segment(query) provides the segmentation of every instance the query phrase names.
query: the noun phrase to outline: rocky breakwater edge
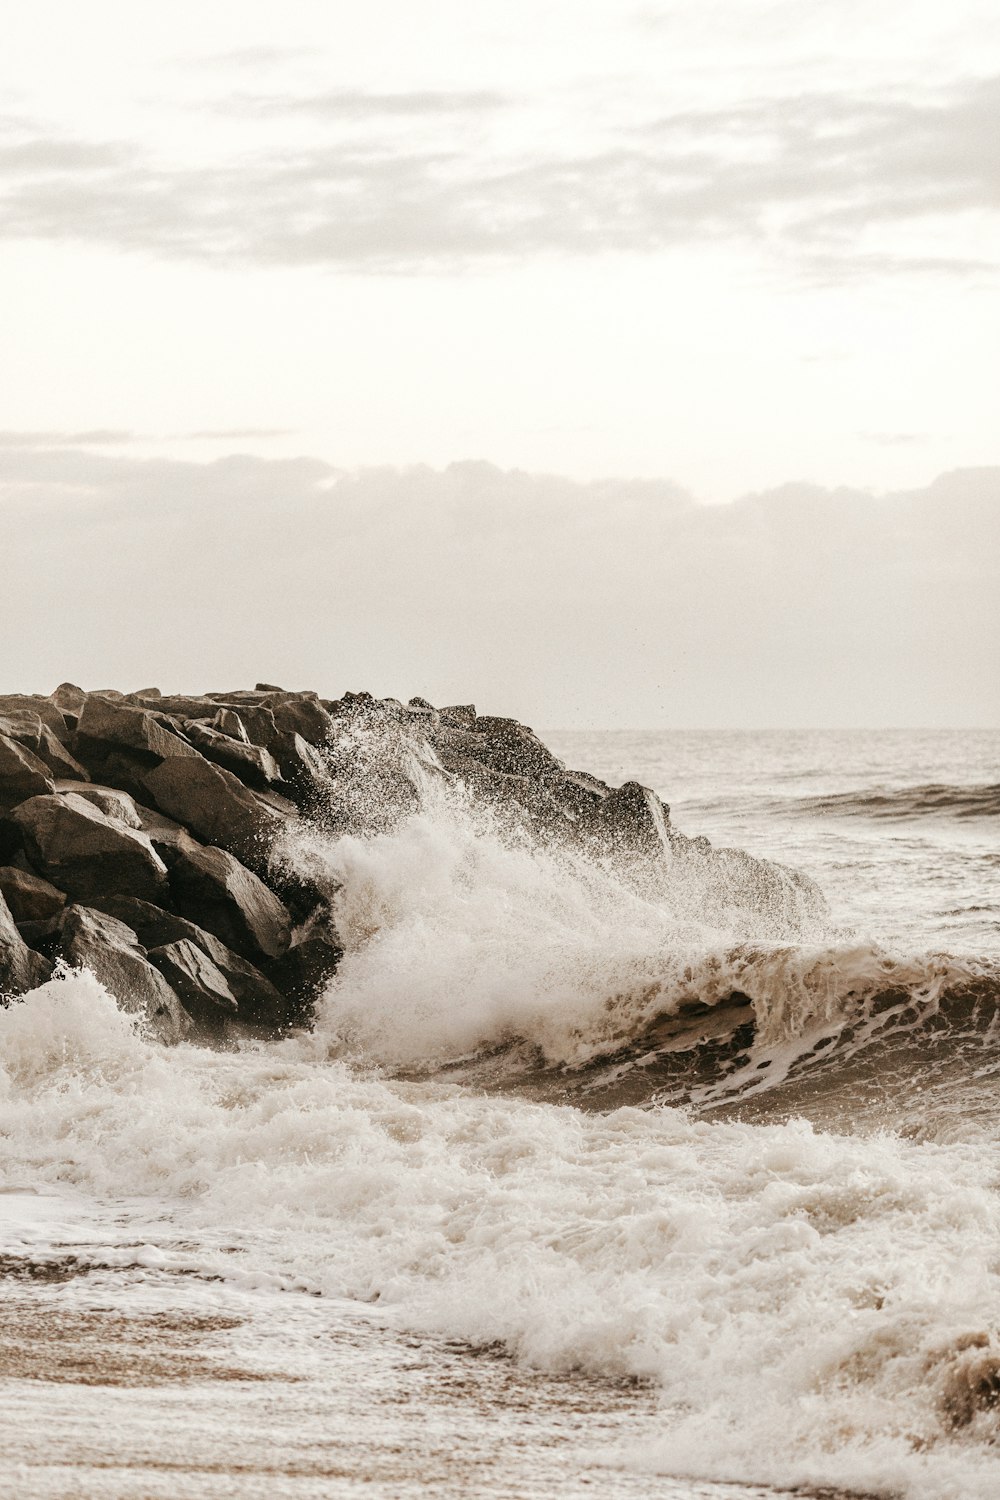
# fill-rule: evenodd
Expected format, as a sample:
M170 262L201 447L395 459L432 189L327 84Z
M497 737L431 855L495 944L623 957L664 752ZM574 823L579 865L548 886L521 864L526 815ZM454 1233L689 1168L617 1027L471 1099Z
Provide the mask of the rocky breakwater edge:
M49 695L0 695L0 997L6 1004L48 980L59 965L87 969L160 1040L232 1045L244 1037L272 1038L309 1024L315 1002L342 958L329 886L289 855L297 833L376 835L417 807L427 778L455 786L470 802L500 815L515 836L568 845L599 861L613 860L637 873L679 862L702 871L733 908L750 903L782 929L797 906L822 907L822 897L809 879L786 868L679 834L658 794L632 781L614 789L587 773L568 770L529 728L511 719L478 714L471 704L436 709L419 697L407 703L353 692L335 701L259 683L255 689L192 695L84 690L66 682Z

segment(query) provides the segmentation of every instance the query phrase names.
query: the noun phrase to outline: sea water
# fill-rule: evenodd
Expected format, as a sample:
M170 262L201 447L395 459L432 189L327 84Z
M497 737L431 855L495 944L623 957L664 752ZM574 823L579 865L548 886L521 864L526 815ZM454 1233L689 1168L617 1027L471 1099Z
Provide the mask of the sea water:
M88 973L63 974L0 1014L0 1492L19 1498L400 1495L653 1495L742 1500L776 1491L986 1499L1000 1493L1000 1051L996 1007L1000 951L999 734L805 734L545 734L567 763L617 782L631 775L661 792L679 829L804 869L828 898L756 906L684 866L626 871L532 839L431 782L418 806L374 836L302 834L292 854L328 883L346 956L308 1034L232 1052L151 1044Z

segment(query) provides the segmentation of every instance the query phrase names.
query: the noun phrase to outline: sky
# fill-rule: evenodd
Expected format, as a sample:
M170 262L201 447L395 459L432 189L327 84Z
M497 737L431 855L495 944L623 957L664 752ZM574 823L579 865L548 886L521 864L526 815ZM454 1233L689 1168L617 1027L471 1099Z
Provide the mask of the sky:
M998 521L1000 510L1000 13L993 0L568 0L411 4L396 0L146 5L39 0L8 11L0 63L0 553L5 601L0 688L48 691L58 681L183 689L266 679L467 701L549 726L1000 724Z

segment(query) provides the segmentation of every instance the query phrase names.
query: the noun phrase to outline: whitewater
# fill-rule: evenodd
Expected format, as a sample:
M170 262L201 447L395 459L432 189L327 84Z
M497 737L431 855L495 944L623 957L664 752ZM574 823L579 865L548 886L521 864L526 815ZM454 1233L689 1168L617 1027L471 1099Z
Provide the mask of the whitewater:
M0 1493L29 1500L375 1495L664 1495L676 1500L745 1500L778 1492L982 1500L1000 1493L1000 1064L999 733L816 734L547 734L556 754L615 783L634 775L667 798L675 827L806 871L827 899L791 885L756 902L691 861L630 869L536 842L425 774L417 803L375 833L302 830L285 854L328 889L345 956L308 1033L229 1051L155 1045L87 972L65 972L0 1013Z

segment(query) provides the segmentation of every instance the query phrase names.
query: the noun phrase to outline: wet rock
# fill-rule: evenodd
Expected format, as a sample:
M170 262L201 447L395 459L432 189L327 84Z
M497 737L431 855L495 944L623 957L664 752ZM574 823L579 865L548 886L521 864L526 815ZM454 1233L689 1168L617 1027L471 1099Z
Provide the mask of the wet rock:
M43 983L52 976L52 964L28 946L18 929L11 911L4 897L0 893L0 996L15 997L23 994Z
M580 827L606 852L653 857L670 856L669 810L652 790L630 780L593 806L581 820Z
M300 1024L311 1014L315 1001L334 974L343 954L332 933L324 922L315 924L293 944L285 955L266 964L267 974L285 998L286 1012L293 1024Z
M206 758L222 766L233 774L246 785L257 788L266 788L282 779L281 767L267 748L250 743L242 724L236 719L243 734L238 738L207 725L192 722L186 726L187 738Z
M181 1040L191 1031L192 1022L168 983L148 959L135 934L129 927L104 913L82 905L72 905L67 910L63 923L59 951L62 958L70 965L90 970L125 1010L144 1016L155 1035L170 1044Z
M562 776L565 769L563 763L548 750L530 728L508 719L481 716L477 719L473 737L480 742L474 756L492 768L506 774L523 775L541 778Z
M16 808L11 816L21 831L27 856L38 871L71 896L85 902L88 896L120 891L155 900L166 888L166 868L145 834L110 820L102 811L76 793L61 795L42 795L31 798Z
M173 903L180 914L214 934L238 954L253 961L261 956L277 958L288 950L291 936L291 923L288 911L276 895L230 853L218 847L175 850L170 857L170 887Z
M281 820L271 808L265 806L230 772L209 762L193 751L194 759L169 758L144 776L145 789L158 810L192 831L203 843L217 846L256 868L266 868L269 845L282 827Z
M149 951L187 939L203 951L222 973L238 1003L240 1020L255 1026L278 1027L285 1021L287 1009L281 991L257 967L234 952L217 937L192 921L132 897L122 896L103 899L98 903L101 910L123 922L135 931L141 944Z
M221 971L198 945L187 939L180 940L148 951L149 962L154 965L180 1000L185 1009L200 1027L211 1032L220 1029L220 1023L235 1017L238 1009L237 1001Z
M0 870L0 890L15 921L19 925L26 922L43 922L59 915L66 903L66 895L49 882L37 875L13 866L2 866Z
M331 718L315 696L297 695L292 697L271 700L269 706L273 714L277 731L288 736L298 735L310 746L318 747L326 743L332 728Z
M461 729L474 730L476 725L477 715L475 705L470 704L466 705L450 705L439 710L439 717L442 724Z
M49 793L53 791L53 779L48 767L31 751L17 741L0 733L0 808L13 808L28 798Z

